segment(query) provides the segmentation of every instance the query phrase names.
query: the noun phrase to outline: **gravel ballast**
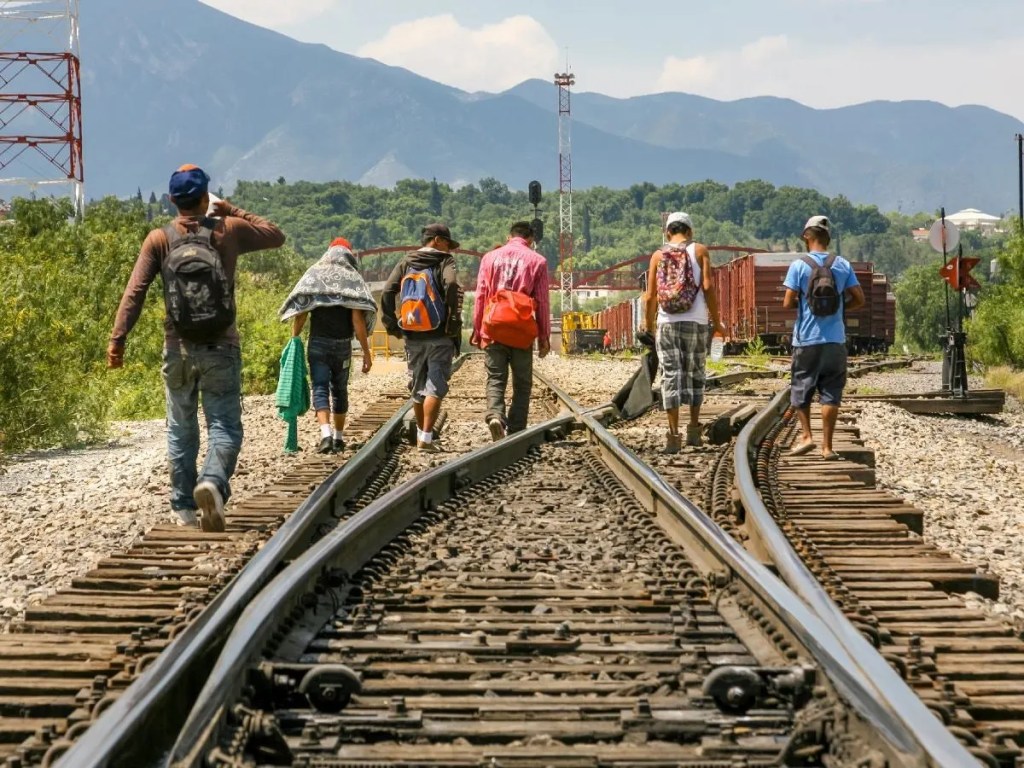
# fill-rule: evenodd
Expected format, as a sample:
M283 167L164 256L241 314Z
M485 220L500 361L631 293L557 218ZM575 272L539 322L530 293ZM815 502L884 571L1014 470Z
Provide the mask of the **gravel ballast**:
M3 501L0 517L0 632L28 605L38 603L89 570L101 559L126 548L154 525L177 521L170 509L164 420L115 423L106 444L77 450L55 450L13 457L0 468L0 497ZM245 435L236 473L231 480L233 502L271 485L304 455L283 452L286 424L278 417L273 396L246 397L242 416ZM405 373L356 374L350 384L350 416L356 416L382 392L405 388ZM312 412L300 418L300 445L305 452L314 450L320 438ZM205 456L205 429L199 461Z

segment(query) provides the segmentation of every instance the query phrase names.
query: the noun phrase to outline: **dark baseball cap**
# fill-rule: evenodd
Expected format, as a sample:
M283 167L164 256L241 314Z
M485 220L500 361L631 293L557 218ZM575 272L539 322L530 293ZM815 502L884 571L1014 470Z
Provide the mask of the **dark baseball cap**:
M198 199L208 192L210 177L199 167L191 164L181 165L172 175L169 184L169 194L172 199Z
M446 224L440 223L434 223L424 227L421 234L424 239L438 237L442 237L448 241L453 249L459 248L460 243L452 238L449 228Z

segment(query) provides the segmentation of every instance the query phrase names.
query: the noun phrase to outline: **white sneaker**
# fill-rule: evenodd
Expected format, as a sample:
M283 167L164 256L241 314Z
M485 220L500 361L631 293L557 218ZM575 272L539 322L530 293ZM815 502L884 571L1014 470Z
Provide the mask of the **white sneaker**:
M200 525L201 529L206 532L223 532L225 529L224 502L222 495L214 483L205 479L197 484L193 493L194 499L201 510Z
M497 417L491 416L486 422L489 429L492 441L498 441L506 436L506 429L501 419Z
M172 510L176 522L179 526L196 527L197 525L197 519L196 510L190 509L179 509L177 510Z

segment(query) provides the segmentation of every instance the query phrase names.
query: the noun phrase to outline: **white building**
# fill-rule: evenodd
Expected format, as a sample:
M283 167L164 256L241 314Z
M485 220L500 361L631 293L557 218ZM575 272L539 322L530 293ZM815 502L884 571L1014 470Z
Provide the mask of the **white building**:
M946 220L951 222L961 229L966 230L977 230L985 234L995 232L1002 221L1001 217L988 214L973 208L968 208L946 216Z

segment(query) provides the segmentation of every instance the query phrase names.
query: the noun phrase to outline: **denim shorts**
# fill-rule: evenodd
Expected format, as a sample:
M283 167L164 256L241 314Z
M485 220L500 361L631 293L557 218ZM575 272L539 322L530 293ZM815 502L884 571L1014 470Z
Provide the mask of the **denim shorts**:
M846 381L847 369L847 352L845 344L827 343L793 348L791 371L791 404L798 408L804 408L810 405L815 391L819 393L820 403L827 405L840 405Z
M316 411L328 410L336 414L347 414L349 405L347 391L351 365L351 339L334 339L316 336L309 339L307 354L311 382L313 406Z
M409 380L409 386L413 401L421 404L426 397L442 398L448 393L455 352L455 343L451 337L437 337L420 340L412 339L406 335L405 346Z

